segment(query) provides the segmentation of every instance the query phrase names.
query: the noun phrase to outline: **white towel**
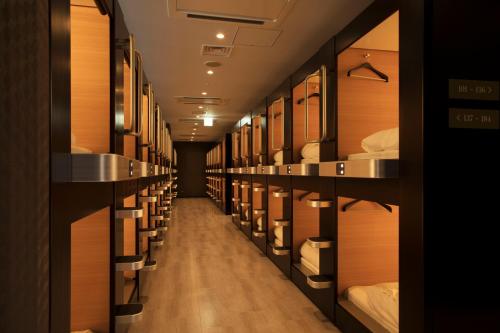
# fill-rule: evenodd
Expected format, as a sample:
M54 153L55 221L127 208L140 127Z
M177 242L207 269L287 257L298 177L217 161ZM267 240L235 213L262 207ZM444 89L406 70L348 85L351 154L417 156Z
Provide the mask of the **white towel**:
M312 248L306 241L301 245L300 249L300 253L302 257L303 257L311 264L315 267L319 267L319 259L320 255L319 248Z
M303 146L301 150L301 154L304 159L318 159L319 161L320 151L320 144L318 143L308 143Z
M279 247L283 247L283 241L276 238L275 238L274 242L275 246Z
M399 128L393 128L376 132L365 138L361 142L361 146L365 151L370 153L373 152L392 150L399 150Z
M277 152L276 152L273 157L275 166L276 165L282 165L283 163L283 151L281 150Z
M301 264L316 275L319 275L319 267L315 266L306 259L307 258L301 257L300 260L301 260Z

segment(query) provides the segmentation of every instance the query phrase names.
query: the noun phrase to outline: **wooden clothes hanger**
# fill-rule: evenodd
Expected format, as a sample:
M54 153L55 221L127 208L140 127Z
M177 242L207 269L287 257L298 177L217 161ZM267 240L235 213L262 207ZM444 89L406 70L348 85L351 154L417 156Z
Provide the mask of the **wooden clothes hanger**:
M369 79L374 80L387 82L389 81L389 77L387 75L373 67L369 62L365 62L360 65L353 68L348 71L347 74L348 77L353 77ZM367 69L376 74L377 76L378 77L373 77L353 74L353 72L362 68Z

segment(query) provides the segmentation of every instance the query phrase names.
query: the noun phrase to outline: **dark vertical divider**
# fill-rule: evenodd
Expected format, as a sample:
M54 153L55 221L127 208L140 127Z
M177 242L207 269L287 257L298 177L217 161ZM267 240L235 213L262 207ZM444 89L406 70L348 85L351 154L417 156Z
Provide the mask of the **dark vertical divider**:
M0 35L2 39L0 70L1 75L0 86L0 148L2 154L0 161L0 180L1 188L0 211L0 257L2 264L0 275L0 285L3 293L0 302L0 332L49 332L49 244L50 240L49 207L49 157L50 143L49 110L50 106L49 79L49 1L32 0L28 1L7 0L0 3Z
M174 142L174 147L177 151L178 167L178 189L179 197L206 197L206 186L205 170L206 166L206 153L216 144L212 142L200 142L196 143L186 142Z

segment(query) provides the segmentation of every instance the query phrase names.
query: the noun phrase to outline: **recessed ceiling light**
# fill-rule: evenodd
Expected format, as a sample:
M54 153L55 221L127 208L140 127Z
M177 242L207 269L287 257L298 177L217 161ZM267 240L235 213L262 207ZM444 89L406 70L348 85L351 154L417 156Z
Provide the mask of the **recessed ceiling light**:
M207 95L207 92L203 92L200 94L204 95Z
M214 71L212 70L208 70L207 73L209 75L213 75L214 73Z
M213 118L209 117L205 117L204 120L204 126L210 127L213 126Z
M222 33L217 33L216 37L219 39L224 39L225 37L226 36Z

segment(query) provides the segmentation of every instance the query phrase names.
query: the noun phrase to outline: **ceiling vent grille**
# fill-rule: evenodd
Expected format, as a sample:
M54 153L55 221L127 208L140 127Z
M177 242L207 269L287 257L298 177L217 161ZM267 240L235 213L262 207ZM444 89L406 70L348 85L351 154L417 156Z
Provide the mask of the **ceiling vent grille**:
M205 56L229 57L231 55L233 48L232 46L214 45L202 44L201 55Z
M222 98L214 97L205 97L185 96L176 96L174 97L178 103L184 104L188 104L209 105L220 105L224 103L225 102Z
M257 25L263 25L267 21L262 19L256 18L252 18L233 16L218 15L214 15L195 13L188 13L185 15L189 18L193 19L210 20L219 21L233 23L239 23Z

